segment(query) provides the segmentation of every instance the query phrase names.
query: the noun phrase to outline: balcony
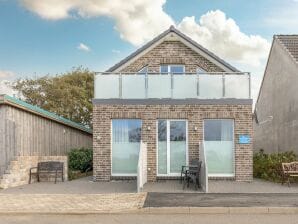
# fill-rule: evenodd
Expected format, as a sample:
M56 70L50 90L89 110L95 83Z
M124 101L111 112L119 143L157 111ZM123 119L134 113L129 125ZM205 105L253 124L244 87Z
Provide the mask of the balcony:
M238 73L208 73L192 74L188 73L178 74L168 74L150 73L146 74L126 73L97 73L95 76L95 99L222 99L226 98L241 99L251 99L251 94L250 73Z

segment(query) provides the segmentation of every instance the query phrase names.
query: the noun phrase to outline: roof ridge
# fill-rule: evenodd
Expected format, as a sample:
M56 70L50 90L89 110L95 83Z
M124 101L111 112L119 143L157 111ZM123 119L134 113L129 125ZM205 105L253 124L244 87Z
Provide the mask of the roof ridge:
M281 36L297 36L298 38L298 34L276 34L273 36L278 36L276 37Z
M117 69L124 64L130 60L149 47L153 44L167 35L168 33L173 32L175 33L179 36L186 40L199 49L226 67L235 72L239 72L239 70L216 55L201 45L185 34L180 31L173 25L172 24L169 28L148 42L126 57L119 62L114 65L107 70L105 71L107 72L111 72Z

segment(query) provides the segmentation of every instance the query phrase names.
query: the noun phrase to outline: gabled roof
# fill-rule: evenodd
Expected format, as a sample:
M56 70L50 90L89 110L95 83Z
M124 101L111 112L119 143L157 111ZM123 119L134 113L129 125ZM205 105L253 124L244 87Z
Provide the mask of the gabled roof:
M292 57L297 63L298 61L298 35L275 35L274 37L282 44Z
M54 113L48 111L36 106L30 104L16 98L6 95L0 95L0 105L3 104L7 104L21 109L38 115L43 117L71 127L86 132L90 134L92 134L92 129L88 128L85 126L81 124L72 121L57 115Z
M173 26L171 26L171 27L140 48L110 68L105 72L112 72L119 68L126 63L138 55L142 52L150 47L154 44L156 43L166 36L171 33L174 33L181 38L192 45L195 48L203 52L210 57L221 64L224 67L232 71L233 72L239 72L239 70L234 67L205 48L181 32Z
M267 61L264 73L259 91L257 99L255 105L256 105L254 111L255 115L257 112L257 104L258 104L264 82L268 67L268 64L271 56L272 50L274 45L279 43L289 54L293 60L297 63L298 63L298 35L274 35ZM277 41L278 43L275 42Z

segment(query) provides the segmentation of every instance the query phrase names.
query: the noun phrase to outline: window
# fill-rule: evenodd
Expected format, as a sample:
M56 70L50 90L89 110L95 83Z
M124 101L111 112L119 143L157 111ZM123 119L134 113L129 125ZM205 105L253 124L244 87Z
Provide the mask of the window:
M148 67L146 66L144 67L138 71L138 74L146 74L148 71Z
M208 119L204 121L204 146L206 154L208 170L208 176L234 176L234 139L233 135L234 131L234 121L230 119Z
M185 66L183 65L168 65L164 64L166 65L161 65L160 68L160 73L165 74L171 73L176 74L181 74L185 72Z
M226 120L222 119L224 120L207 120L206 119L204 128L205 130L204 140L207 141L232 141L233 139L233 125L231 120Z
M120 119L113 119L112 122L112 175L136 175L140 145L141 137L141 120L131 119L124 120Z

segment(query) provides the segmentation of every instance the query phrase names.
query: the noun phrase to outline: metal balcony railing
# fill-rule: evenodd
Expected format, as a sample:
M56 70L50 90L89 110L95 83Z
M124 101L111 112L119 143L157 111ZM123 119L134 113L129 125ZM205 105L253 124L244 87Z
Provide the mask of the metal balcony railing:
M174 74L149 73L145 74L131 73L110 73L102 72L95 75L95 98L98 99L219 99L226 98L247 99L251 99L251 84L250 73L235 72L233 73L202 73L196 74L192 73Z

